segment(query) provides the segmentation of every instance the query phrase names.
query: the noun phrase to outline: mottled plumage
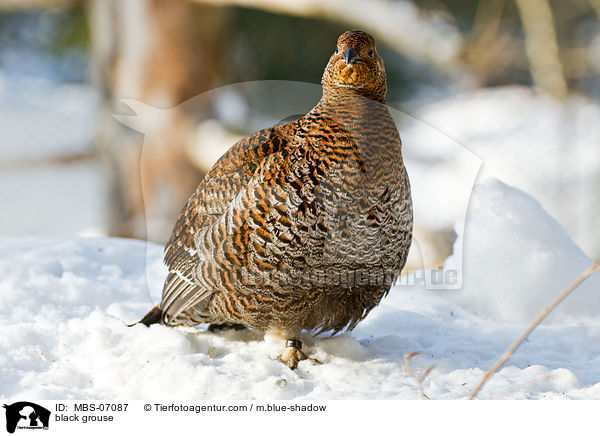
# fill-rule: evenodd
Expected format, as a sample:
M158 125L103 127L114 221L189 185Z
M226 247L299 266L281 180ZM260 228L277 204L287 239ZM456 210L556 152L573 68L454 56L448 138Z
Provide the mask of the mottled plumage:
M290 341L281 358L293 368L306 356L301 351L300 330L336 332L354 327L386 294L404 266L411 241L412 213L409 181L402 161L400 137L385 104L386 84L383 63L376 52L374 38L361 31L350 31L341 35L323 76L323 98L309 113L297 120L262 130L239 141L215 164L181 212L166 250L165 261L169 268L161 303L141 321L146 324L161 322L167 325L224 324L240 324L255 329L277 331Z

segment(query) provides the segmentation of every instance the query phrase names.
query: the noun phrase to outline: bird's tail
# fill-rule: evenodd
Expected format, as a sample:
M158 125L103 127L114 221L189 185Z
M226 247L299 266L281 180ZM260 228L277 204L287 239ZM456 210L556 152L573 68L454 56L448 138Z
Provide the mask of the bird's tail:
M160 323L162 319L163 311L157 306L156 306L146 314L137 324L141 323L147 326L149 326L153 324ZM131 324L134 325L136 324Z

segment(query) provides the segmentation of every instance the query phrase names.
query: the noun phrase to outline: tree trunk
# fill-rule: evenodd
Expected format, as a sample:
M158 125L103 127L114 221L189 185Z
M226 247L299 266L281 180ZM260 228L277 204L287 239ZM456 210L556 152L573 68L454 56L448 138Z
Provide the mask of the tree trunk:
M170 108L216 85L220 70L224 23L227 19L227 9L196 5L187 1L171 0L91 0L89 6L92 40L93 75L94 81L102 96L98 144L102 156L110 189L109 231L111 235L144 238L163 242L167 239L178 212L203 177L201 171L191 163L185 152L186 142L191 140L194 127L187 114L177 110L169 111L170 117L155 126L158 131L144 139L113 119L112 114L127 111L119 100L127 98L138 100L152 106Z

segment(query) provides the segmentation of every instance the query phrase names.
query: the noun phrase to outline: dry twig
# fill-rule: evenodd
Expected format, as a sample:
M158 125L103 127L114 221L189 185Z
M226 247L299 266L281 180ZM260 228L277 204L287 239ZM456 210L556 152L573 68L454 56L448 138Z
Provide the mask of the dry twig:
M478 393L490 377L501 367L506 363L518 348L541 322L546 318L549 313L589 277L600 270L600 260L585 271L564 291L558 296L547 306L541 312L531 325L522 335L504 354L492 367L485 375L473 391L469 399L471 400L475 398Z
M404 368L411 377L414 378L417 383L419 391L422 397L426 399L430 399L425 393L422 384L425 379L431 372L435 368L435 364L426 369L420 377L416 377L410 365L410 361L412 357L423 354L420 352L413 352L411 353L405 354L404 359L405 357L405 364Z

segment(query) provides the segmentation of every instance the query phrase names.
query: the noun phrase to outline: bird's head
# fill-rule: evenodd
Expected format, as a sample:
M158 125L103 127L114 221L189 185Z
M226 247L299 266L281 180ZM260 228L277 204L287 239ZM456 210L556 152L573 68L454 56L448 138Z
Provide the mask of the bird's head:
M326 67L322 80L325 93L332 92L341 89L350 89L362 95L384 103L387 89L385 72L383 61L378 55L374 38L365 32L358 30L344 32L338 39L335 50Z

